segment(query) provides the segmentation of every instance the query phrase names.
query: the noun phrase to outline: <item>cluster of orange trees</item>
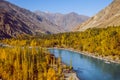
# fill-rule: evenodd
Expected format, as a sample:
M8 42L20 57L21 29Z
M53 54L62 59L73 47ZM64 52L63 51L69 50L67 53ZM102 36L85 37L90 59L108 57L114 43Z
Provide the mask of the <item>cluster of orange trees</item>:
M10 40L4 40L4 42L11 45L18 44L21 46L28 45L26 46L30 46L30 44L32 41L36 42L37 47L38 46L47 47L57 47L68 48L72 48L82 51L87 51L93 54L94 55L104 57L106 57L113 60L120 60L120 26L111 26L107 28L97 28L89 29L83 32L70 32L66 33L52 34L47 35L41 34L40 36L32 37L27 37L19 39L13 39L14 42L10 43ZM21 44L18 42L22 41L22 43ZM12 42L12 39L11 40Z
M68 68L65 66L66 67L61 67L61 60L59 59L55 59L53 55L52 57L46 50L42 48L26 47L0 47L0 79L5 80L62 80L64 79L64 75L63 75L62 71L64 68Z

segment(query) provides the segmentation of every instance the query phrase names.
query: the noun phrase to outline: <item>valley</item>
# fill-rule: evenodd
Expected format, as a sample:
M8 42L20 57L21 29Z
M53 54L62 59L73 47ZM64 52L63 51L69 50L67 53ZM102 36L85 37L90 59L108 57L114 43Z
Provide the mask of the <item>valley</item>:
M20 7L15 4L9 2L9 0L0 0L0 56L0 79L5 80L118 80L120 79L119 74L120 74L119 70L120 66L120 13L120 0L113 0L107 7L103 9L95 15L91 17L73 12L65 13L49 12L41 11L39 7L33 11L26 9ZM55 6L54 4L50 6ZM63 8L65 7L59 6Z

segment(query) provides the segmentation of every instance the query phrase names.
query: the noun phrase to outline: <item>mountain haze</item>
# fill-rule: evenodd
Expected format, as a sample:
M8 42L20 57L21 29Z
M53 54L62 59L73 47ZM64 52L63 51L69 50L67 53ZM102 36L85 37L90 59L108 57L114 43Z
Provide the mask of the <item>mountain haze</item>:
M35 11L36 14L45 18L51 22L52 22L57 25L59 26L66 31L72 31L75 27L76 26L81 23L85 21L89 18L88 16L80 15L74 12L69 13L67 14L55 13L45 12L39 11Z
M75 28L75 31L79 31L77 30L82 31L83 31L89 28L95 28L93 27L100 28L105 28L109 26L119 26L120 24L120 0L114 0L111 4L104 9L94 16L90 18L90 19L83 23L76 27L78 28Z
M60 27L54 24L46 19L42 17L37 15L34 13L30 11L19 7L6 1L2 0L0 0L0 37L3 37L1 36L6 37L4 36L8 37L7 36L11 37L15 37L22 34L27 34L34 35L37 33L35 32L44 33L57 33L63 31L65 31L60 28Z

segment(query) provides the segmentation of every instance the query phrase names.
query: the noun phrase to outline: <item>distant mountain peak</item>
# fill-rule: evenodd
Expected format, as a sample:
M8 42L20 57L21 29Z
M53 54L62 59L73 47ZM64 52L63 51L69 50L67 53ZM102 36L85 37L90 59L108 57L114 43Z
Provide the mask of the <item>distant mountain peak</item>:
M52 13L48 11L44 11L46 12L45 13L50 14Z
M44 17L48 20L61 27L63 28L61 29L64 29L66 31L72 31L72 29L80 23L84 22L85 21L89 18L88 16L80 15L74 12L69 13L65 14L57 13L50 13L52 12L48 13L47 13L40 11L36 10L38 11L35 11L36 14L40 16Z
M37 15L34 13L30 11L19 7L6 1L2 0L0 0L0 33L3 35L0 35L0 39L1 37L5 37L7 35L9 37L16 37L16 36L24 34L25 35L35 35L37 33L57 33L63 31L65 31L60 28L60 27L55 24L54 24L46 19L42 17Z
M81 23L88 19L90 17L84 16L78 15L78 14L73 12L69 14L73 14L71 15L67 14L55 13L47 12L37 11L34 13L29 10L27 10L23 8L21 8L15 5L8 2L9 1L0 0L0 40L1 38L5 38L9 37L7 38L16 37L22 35L35 35L39 33L45 33L47 34L54 33L52 34L57 33L68 31L72 31L73 28L80 23Z
M73 12L71 12L67 14L79 15L80 14Z

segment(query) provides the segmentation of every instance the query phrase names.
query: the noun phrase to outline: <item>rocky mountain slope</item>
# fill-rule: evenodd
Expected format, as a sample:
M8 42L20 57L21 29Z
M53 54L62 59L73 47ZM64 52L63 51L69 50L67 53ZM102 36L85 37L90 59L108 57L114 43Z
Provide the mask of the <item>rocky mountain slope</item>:
M59 26L66 31L71 31L74 29L72 28L76 28L74 27L81 23L85 21L89 18L88 16L80 15L76 13L72 12L67 14L55 13L45 12L39 11L35 11L36 14L45 18L51 22L52 22L57 25Z
M28 10L21 8L6 1L2 0L0 0L0 37L16 37L17 35L26 34L34 35L37 33L35 32L44 33L57 33L63 31L60 27L56 25L44 18L40 16L39 16L32 12Z
M83 31L89 28L94 28L92 27L101 28L105 28L109 26L119 26L120 24L120 0L114 0L111 4L104 9L94 16L90 18L90 19L83 23L76 27L78 28L75 28L75 31L79 31L77 30L82 31Z

